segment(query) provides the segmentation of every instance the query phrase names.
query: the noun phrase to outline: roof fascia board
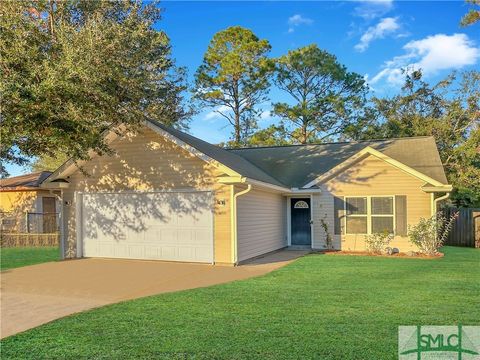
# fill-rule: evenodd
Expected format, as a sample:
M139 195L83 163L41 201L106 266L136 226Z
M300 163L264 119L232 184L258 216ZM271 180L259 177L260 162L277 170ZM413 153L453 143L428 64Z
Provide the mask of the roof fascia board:
M426 185L421 187L422 191L426 192L427 193L446 192L450 192L453 190L453 186L451 185L433 186Z
M217 181L222 184L249 184L254 185L257 187L265 188L271 190L284 192L288 192L292 191L288 188L275 185L261 181L253 179L240 176L229 176L227 177L217 177Z
M261 181L249 178L245 178L245 183L254 185L258 187L261 187L273 190L277 192L288 192L292 191L288 188L275 185Z
M290 193L293 194L317 194L322 193L322 190L318 188L303 189L293 188L292 188Z
M217 182L221 183L222 184L228 184L245 183L246 179L245 177L237 176L220 176L222 177L217 177Z
M368 146L363 149L351 157L324 174L323 174L314 180L306 184L303 188L308 188L326 180L326 179L334 176L355 162L361 159L366 156L371 155L376 157L403 171L428 183L435 186L442 186L446 185L406 165L396 160L369 146Z
M280 192L281 191L283 195L300 194L304 194L321 193L321 189L303 189L282 187L268 183L253 179L244 177L220 177L216 179L219 183L226 184L240 184L245 183L253 185L257 187L265 188L276 191Z
M2 187L4 188L0 188L0 192L24 192L35 191L39 191L43 190L42 188L38 187Z
M56 189L60 190L61 189L67 189L70 187L70 183L66 182L51 182L45 183L45 182L40 185L40 188L45 189L55 190Z

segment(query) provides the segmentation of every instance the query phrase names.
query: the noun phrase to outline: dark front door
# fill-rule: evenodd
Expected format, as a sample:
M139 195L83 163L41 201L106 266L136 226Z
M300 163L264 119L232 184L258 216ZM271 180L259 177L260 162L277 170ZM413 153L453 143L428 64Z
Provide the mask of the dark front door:
M291 245L311 245L311 226L310 222L311 218L310 207L310 198L291 198Z

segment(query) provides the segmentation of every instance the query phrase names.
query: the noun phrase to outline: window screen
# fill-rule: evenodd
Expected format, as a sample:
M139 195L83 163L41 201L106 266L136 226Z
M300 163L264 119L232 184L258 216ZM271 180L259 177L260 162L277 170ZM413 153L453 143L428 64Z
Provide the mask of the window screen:
M352 234L366 234L367 232L367 216L347 216L347 233Z
M367 202L367 197L352 197L350 198L346 198L346 208L347 212L346 221L346 233L351 234L366 234L368 231Z
M382 217L372 216L372 233L385 233L383 232L393 233L394 229L393 228L393 216L391 217Z
M347 198L347 204L346 202L347 210L347 215L366 215L367 213L367 198L363 197L354 198L356 197L352 198Z
M371 197L371 233L381 233L385 232L392 233L394 232L394 202L393 197Z
M393 197L372 197L371 200L371 213L375 215L379 214L380 215L393 215Z

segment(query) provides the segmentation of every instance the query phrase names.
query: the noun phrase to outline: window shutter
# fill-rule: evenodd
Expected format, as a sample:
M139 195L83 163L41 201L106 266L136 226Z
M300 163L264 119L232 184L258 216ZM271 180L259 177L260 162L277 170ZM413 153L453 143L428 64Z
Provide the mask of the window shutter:
M404 195L395 195L395 208L396 212L395 213L396 227L395 231L396 235L401 236L407 236L407 197Z
M345 214L344 197L334 197L334 234L337 235L344 233L345 225Z

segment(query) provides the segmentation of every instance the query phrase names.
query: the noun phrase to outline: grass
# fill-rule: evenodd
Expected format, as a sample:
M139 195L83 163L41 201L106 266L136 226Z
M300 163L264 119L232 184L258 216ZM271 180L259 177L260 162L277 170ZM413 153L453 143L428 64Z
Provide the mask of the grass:
M47 262L56 261L59 259L59 247L25 247L23 248L0 248L0 270L5 270L30 265Z
M311 358L334 359L397 359L397 334L399 325L441 325L450 324L478 325L480 321L480 308L477 303L480 292L480 250L448 247L444 258L430 260L420 259L349 256L310 255L265 276L211 287L154 296L112 305L64 318L6 339L2 340L2 359L53 359L57 358L134 359L164 358L273 359Z

